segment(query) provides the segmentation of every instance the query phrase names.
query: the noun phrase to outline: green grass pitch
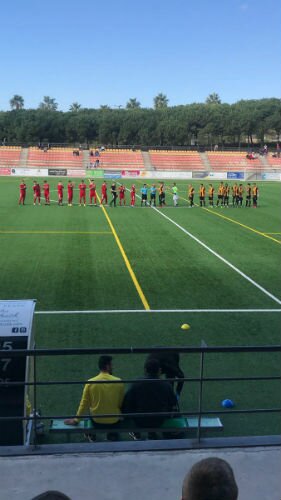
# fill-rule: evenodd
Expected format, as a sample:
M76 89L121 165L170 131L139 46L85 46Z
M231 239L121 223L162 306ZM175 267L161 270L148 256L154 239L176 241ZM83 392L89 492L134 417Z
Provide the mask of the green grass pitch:
M167 191L167 207L157 211L141 206L138 198L135 208L105 208L150 309L170 312L124 312L119 314L106 312L112 310L144 310L143 303L128 270L104 212L100 207L57 206L56 178L50 180L52 206L32 206L32 179L26 181L28 186L26 206L18 206L19 178L0 177L0 260L1 270L0 295L2 299L20 299L35 298L37 302L34 324L36 347L88 347L199 346L203 339L209 346L224 345L268 345L280 343L280 312L258 312L262 309L281 309L280 257L281 245L281 183L259 183L260 195L258 209L234 208L188 209L187 196L188 181L177 181L180 196L179 207L173 208L172 195ZM234 399L237 409L280 407L279 382L247 382L205 383L202 403L205 410L221 411L220 401L225 398ZM280 359L278 355L242 354L208 355L205 364L205 376L239 376L280 375ZM38 373L41 381L87 379L96 373L97 357L38 359ZM226 435L269 434L280 433L279 415L222 416ZM43 415L75 412L81 393L81 386L40 388L38 397ZM114 371L125 379L142 375L144 356L115 356ZM184 411L198 411L198 384L186 382L180 407ZM183 355L182 364L187 377L198 377L200 364L199 355ZM98 314L37 314L44 311L86 311L105 311ZM174 312L179 309L212 309L214 312ZM190 323L191 329L185 332L180 329L181 323ZM198 203L199 181L194 183ZM255 312L239 312L240 309L254 309ZM221 313L222 309L238 311ZM79 198L75 190L74 203ZM137 189L143 182L136 181ZM126 181L128 187L135 181ZM97 181L99 194L101 181Z

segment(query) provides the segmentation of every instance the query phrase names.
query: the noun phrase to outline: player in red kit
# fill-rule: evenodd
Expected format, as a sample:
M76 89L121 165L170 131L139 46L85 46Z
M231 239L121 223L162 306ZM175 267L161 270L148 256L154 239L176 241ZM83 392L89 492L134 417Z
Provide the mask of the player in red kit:
M125 202L125 193L126 189L124 185L123 184L118 188L119 192L119 203L120 207L122 204L122 200L123 202L124 207L126 203Z
M89 188L89 193L90 203L92 206L93 202L93 198L94 200L94 205L97 205L97 198L96 189L96 185L93 179L90 181Z
M68 187L67 185L68 191L68 206L72 206L73 196L74 183L70 180L68 182Z
M87 187L84 181L83 179L79 185L79 203L81 207L82 201L85 207L86 205L86 189Z
M107 183L104 181L101 188L101 205L102 205L104 201L106 205L108 203L107 192Z
M60 180L57 186L58 196L58 205L63 205L63 191L64 187L61 181Z
M49 184L45 179L43 186L45 201L45 205L50 205L50 188Z
M133 184L131 187L130 193L131 201L131 206L134 207L135 205L136 189L135 185Z
M20 186L19 185L20 190L19 205L21 204L23 205L25 204L26 190L26 185L24 181L25 180L22 180Z
M34 181L33 184L33 191L34 195L33 197L34 205L36 205L36 201L38 201L38 204L41 205L41 189L39 183L36 181Z

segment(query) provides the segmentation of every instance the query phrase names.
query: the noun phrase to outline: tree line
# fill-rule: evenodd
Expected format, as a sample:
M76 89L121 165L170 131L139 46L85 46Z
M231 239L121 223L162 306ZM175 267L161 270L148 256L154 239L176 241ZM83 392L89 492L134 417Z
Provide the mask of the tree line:
M58 105L55 99L45 96L37 109L24 109L23 97L15 95L10 101L11 111L0 111L0 140L5 144L19 143L26 144L35 144L39 142L106 145L175 146L206 145L223 144L240 145L244 143L252 144L256 141L263 144L266 135L270 135L273 141L281 140L281 100L276 98L253 100L241 100L233 104L222 103L218 95L214 93L209 95L204 103L195 103L187 105L169 106L167 96L160 94L154 98L154 108L142 108L136 97L129 100L125 108L114 109L104 104L98 109L83 108L76 102L72 104L68 112L58 111Z

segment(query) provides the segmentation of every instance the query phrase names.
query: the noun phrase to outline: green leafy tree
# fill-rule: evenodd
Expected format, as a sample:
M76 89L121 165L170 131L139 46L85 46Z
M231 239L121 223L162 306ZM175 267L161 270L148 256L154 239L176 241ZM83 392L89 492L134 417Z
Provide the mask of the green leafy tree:
M18 95L14 95L10 100L10 105L12 109L17 109L15 110L23 109L24 107L24 100L22 96Z
M75 103L72 103L69 109L69 111L73 112L77 112L81 109L81 105L77 102L73 102Z
M155 96L153 100L154 104L154 108L156 109L160 109L167 108L169 100L168 100L167 96L162 93L160 93L156 96Z
M110 110L111 109L110 106L106 105L100 105L100 109L103 110Z
M44 110L52 111L56 111L58 107L58 105L55 99L48 96L44 96L43 99L43 100L39 105L39 109Z
M129 100L126 105L126 109L139 109L140 107L140 103L136 98L133 98L129 99Z
M214 93L209 94L209 95L206 99L206 104L221 104L221 100L218 94L214 92Z

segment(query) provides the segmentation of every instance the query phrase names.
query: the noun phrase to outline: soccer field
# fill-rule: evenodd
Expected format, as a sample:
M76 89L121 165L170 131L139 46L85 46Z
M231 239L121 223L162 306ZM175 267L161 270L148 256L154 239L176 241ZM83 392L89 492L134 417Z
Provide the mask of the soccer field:
M177 181L180 196L179 207L174 208L170 192L166 193L167 206L163 208L140 207L139 198L135 208L125 207L110 208L57 206L56 178L51 180L51 206L32 206L32 179L28 182L26 206L18 206L19 179L2 177L0 181L1 247L1 271L0 294L2 299L36 298L35 335L37 347L199 346L203 339L209 346L224 345L267 345L280 343L281 278L280 273L281 233L281 183L259 183L260 195L258 208L188 208L187 197L188 181ZM237 409L280 407L279 382L244 382L206 383L204 391L204 410L221 410L220 401L226 397L234 399ZM206 370L207 376L280 375L280 358L276 355L243 354L239 355L208 355ZM96 373L96 359L68 357L62 361L57 358L37 360L41 380L86 379ZM277 415L224 416L225 434L273 434L281 431ZM81 390L81 386L69 386L66 390L61 387L40 389L39 400L43 414L75 412ZM116 374L126 378L141 376L144 356L116 356L114 368ZM199 384L186 382L181 405L184 411L197 411ZM199 355L185 355L182 362L187 377L194 377L199 375ZM180 329L181 323L190 323L191 329L185 332ZM197 194L200 183L193 182ZM74 203L79 198L75 190ZM97 181L99 194L101 181ZM143 184L137 181L137 189Z

